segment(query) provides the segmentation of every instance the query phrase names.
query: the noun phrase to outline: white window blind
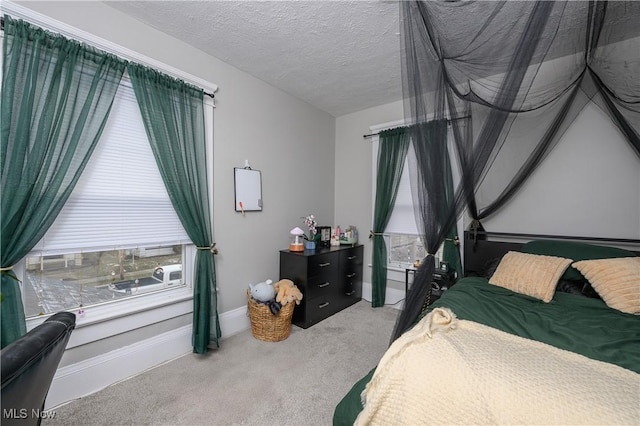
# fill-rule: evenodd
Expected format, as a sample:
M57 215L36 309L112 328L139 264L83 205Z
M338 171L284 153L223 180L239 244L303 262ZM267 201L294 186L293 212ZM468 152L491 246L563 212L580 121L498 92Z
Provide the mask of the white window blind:
M129 81L124 78L117 92L111 112L101 138L76 187L56 220L45 236L32 251L47 255L81 250L91 251L180 244L189 244L190 241L171 204L148 141L137 102Z
M415 220L414 209L412 200L408 161L406 158L399 186L396 200L390 220L385 231L387 233L419 235Z

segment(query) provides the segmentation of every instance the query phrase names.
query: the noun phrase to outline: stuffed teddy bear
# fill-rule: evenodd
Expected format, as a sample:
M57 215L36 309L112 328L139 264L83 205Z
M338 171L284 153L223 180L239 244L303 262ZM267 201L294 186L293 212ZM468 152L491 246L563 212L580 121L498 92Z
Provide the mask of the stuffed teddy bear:
M267 302L275 298L276 290L272 284L272 280L269 279L263 282L256 284L249 284L250 293L253 299L260 302Z
M298 306L303 297L301 292L298 287L294 285L293 281L287 279L283 279L273 285L277 293L276 298L276 302L280 303L284 306L291 302L295 301Z

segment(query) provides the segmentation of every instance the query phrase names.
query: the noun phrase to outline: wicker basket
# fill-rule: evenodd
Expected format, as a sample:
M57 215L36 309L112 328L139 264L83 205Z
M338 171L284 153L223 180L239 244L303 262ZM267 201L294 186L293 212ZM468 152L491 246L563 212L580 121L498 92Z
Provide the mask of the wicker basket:
M259 303L252 299L249 292L247 292L248 304L248 311L250 319L252 335L256 338L263 341L274 342L284 340L289 337L291 328L291 320L295 304L292 302L284 306L277 315L273 315L268 307L264 304Z

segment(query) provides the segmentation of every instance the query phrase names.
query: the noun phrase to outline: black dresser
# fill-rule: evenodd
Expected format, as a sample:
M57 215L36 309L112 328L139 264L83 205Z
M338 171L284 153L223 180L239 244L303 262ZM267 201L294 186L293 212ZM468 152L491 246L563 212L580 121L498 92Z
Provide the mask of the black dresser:
M360 300L362 294L363 245L324 248L301 252L280 251L280 279L291 279L304 295L300 305L295 307L292 319L292 323L303 328L307 328Z

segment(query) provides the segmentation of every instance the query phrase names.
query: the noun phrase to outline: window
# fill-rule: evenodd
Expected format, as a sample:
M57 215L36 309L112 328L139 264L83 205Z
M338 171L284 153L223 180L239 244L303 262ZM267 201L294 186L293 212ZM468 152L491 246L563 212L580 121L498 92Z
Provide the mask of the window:
M55 276L51 268L66 268L66 272L81 273L82 285L70 289L59 304L79 308L80 294L87 295L89 290L88 264L97 258L114 258L125 253L124 267L126 279L132 279L134 269L126 261L139 266L138 272L148 274L149 270L138 264L145 258L155 264L167 265L180 259L182 271L169 273L183 277L177 288L147 292L142 295L121 295L102 286L112 284L96 284L103 295L108 294L109 302L101 302L78 323L95 326L80 340L85 343L151 324L170 315L183 315L193 311L188 299L193 296L190 284L196 250L181 229L157 224L176 212L167 210L165 200L160 201L154 190L144 190L144 183L151 181L159 184L163 194L165 190L154 163L153 169L154 177L140 173L136 179L129 175L127 185L119 184L121 197L111 197L115 191L109 183L125 171L143 167L134 158L150 159L150 155L134 156L137 149L130 148L130 155L121 156L122 162L111 168L111 175L102 181L104 192L96 191L99 197L82 204L94 213L103 211L102 219L112 219L110 227L107 222L79 221L87 217L79 215L66 216L67 211L78 198L79 188L87 177L83 176L62 213L43 239L14 269L22 283L23 298L29 306L24 307L28 314L27 329L38 326L45 318L30 316L55 309L52 304L48 309L38 306L39 300L36 291L46 292L47 275ZM147 56L40 14L11 2L5 2L0 6L2 12L33 23L43 28L128 60L148 66L213 93L217 91L217 85ZM104 148L108 127L122 127L123 135L128 132L126 126L137 121L135 125L144 132L142 121L132 119L140 114L136 104L133 115L119 114L130 120L112 125L122 99L135 100L129 83L125 77L117 95L106 127L84 175L89 175L97 159L107 159L108 155L98 153ZM213 113L215 106L212 98L205 96L204 104L207 158L213 158ZM132 219L136 211L147 215L135 223ZM71 280L70 275L60 277L58 270L58 285L64 285L64 279ZM161 251L173 250L175 258L169 259ZM108 320L128 316L127 321L114 323ZM207 180L211 183L213 179L213 170L209 167ZM140 147L149 153L146 137ZM103 273L97 269L95 280ZM129 101L124 111L131 111ZM212 189L210 185L210 198L212 202ZM141 201L137 207L133 200ZM145 203L154 204L152 209ZM91 305L83 300L85 307ZM0 39L5 35L0 30ZM80 271L80 262L85 265ZM76 207L76 213L83 209ZM116 274L120 271L118 262ZM27 282L30 277L34 284ZM103 195L103 203L98 202Z
M405 268L413 264L418 260L422 260L426 255L426 250L419 235L412 235L391 233L386 236L385 240L388 250L388 254L387 267Z
M422 260L427 254L424 243L421 238L415 220L409 172L408 157L405 162L393 211L385 232L385 240L387 247L387 267L393 269L403 269L411 266L418 260ZM377 170L377 159L379 143L379 136L373 136L373 197L375 201L375 186ZM439 260L442 256L440 249L436 256ZM381 129L395 127L401 124L396 124ZM408 156L413 154L411 147L408 152Z
M184 285L182 281L182 245L148 249L114 250L69 253L62 255L31 255L26 258L23 285L23 296L26 316L31 317L60 311L95 305L122 299L129 296L172 288ZM169 279L165 283L163 270L160 265L180 270L170 272Z
M387 266L390 267L404 268L408 267L418 260L422 260L426 255L425 248L418 231L415 220L409 173L408 158L405 163L399 186L398 193L393 211L385 232L385 241L387 245L388 253ZM410 150L408 155L412 155Z
M192 262L184 256L194 251L184 249L192 245L171 204L148 141L133 89L125 76L120 86L104 131L88 164L72 194L58 217L45 236L25 259L23 287L23 297L26 317L100 304L188 286L182 278L183 264Z

